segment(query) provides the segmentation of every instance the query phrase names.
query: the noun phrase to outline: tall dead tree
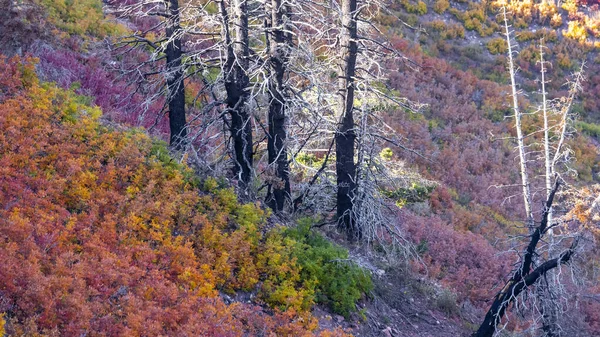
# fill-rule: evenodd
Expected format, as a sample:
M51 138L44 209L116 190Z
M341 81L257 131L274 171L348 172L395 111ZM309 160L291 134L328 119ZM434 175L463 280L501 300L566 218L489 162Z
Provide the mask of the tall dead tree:
M338 86L339 104L341 110L340 119L335 135L336 152L337 198L337 209L338 227L346 232L350 239L359 239L362 235L361 230L356 221L353 212L353 197L356 192L356 183L355 142L356 138L354 116L355 75L358 52L357 7L357 0L341 0L341 6L340 49L338 70L339 82Z
M519 155L519 167L521 180L523 199L526 216L527 225L531 232L534 225L533 220L532 203L530 183L526 166L527 160L526 155L526 151L522 126L522 114L519 107L518 100L518 95L515 77L516 73L513 58L513 48L511 40L507 16L505 7L503 7L503 17L505 24L505 28L506 40L508 48L508 53L509 71L511 82L515 127L517 135L517 148Z
M240 189L243 195L247 193L249 184L252 178L253 166L253 140L251 114L249 110L249 90L250 81L247 73L249 66L248 4L247 0L233 0L229 9L224 0L218 1L221 20L221 37L225 47L225 54L222 63L222 71L225 86L227 111L230 117L228 124L233 146L234 173L238 180ZM233 13L233 20L231 24L233 28L233 37L231 32L229 10Z
M551 270L569 262L574 254L578 243L577 239L574 240L569 248L561 252L557 257L550 259L534 268L537 253L536 250L540 242L547 233L550 227L548 222L549 218L549 210L552 208L555 196L560 186L559 180L557 180L546 202L540 225L536 227L530 237L530 240L524 252L518 267L502 289L496 296L481 325L473 337L493 337L497 328L510 305L515 302L519 295L548 274Z
M286 201L290 200L291 196L289 174L289 166L287 145L286 114L288 95L285 81L288 74L289 53L292 46L292 37L291 28L287 22L291 21L289 17L290 7L281 0L271 0L267 7L267 30L266 37L269 61L269 80L268 91L269 101L267 142L268 160L269 165L274 167L276 177L275 181L269 184L266 200L268 204L277 214L284 209Z
M526 294L530 286L534 286L535 298L538 302L536 315L540 314L544 336L549 337L560 336L560 328L558 324L559 312L554 288L559 281L556 275L550 274L552 270L571 260L579 241L580 235L564 236L556 242L572 241L569 248L556 245L553 230L563 222L553 218L556 194L563 181L556 169L558 159L565 155L564 143L567 128L568 112L575 95L581 88L583 66L572 83L566 105L556 111L562 121L557 125L552 125L549 116L550 110L547 98L545 76L546 69L543 57L544 53L542 45L540 47L542 111L544 125L543 148L544 174L543 193L545 202L541 211L542 216L538 226L535 226L534 212L532 208L532 188L529 180L526 149L530 144L525 143L525 138L533 138L533 135L524 136L520 111L518 103L513 56L513 47L511 43L509 27L505 8L503 8L506 38L508 46L508 69L511 79L514 116L517 135L516 143L519 156L519 167L529 241L524 252L520 253L517 267L500 292L498 292L479 329L473 336L478 337L490 337L494 335L508 308L514 303L526 299L521 294ZM552 133L556 134L557 140L553 141Z
M184 52L182 42L186 33L181 24L182 11L177 0L170 0L156 1L144 0L128 5L120 6L114 9L118 16L141 20L158 17L160 22L146 31L138 32L120 39L115 45L117 54L121 55L134 52L147 53L148 49L152 51L149 60L132 65L120 70L123 76L132 84L139 87L134 91L140 91L140 86L146 86L145 91L149 88L156 88L157 94L148 94L148 102L155 100L161 95L167 99L163 111L168 111L171 148L178 150L184 149L187 141L187 131L184 81L186 74L186 67L183 61ZM156 37L157 32L163 32Z
M182 66L182 58L183 54L182 45L182 31L180 23L180 17L178 0L168 0L166 3L167 10L165 11L166 17L165 31L167 40L164 49L166 60L166 77L168 97L167 97L169 109L170 145L179 151L184 148L187 134L185 105L184 70Z

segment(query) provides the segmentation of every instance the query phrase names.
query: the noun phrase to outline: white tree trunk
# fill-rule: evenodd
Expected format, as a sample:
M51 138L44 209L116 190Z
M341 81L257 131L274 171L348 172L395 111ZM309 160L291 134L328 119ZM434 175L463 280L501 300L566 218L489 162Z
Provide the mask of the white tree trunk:
M530 184L527 171L526 155L521 121L522 115L519 109L518 102L518 98L515 77L515 70L513 58L513 53L511 44L509 27L505 7L503 7L503 12L505 25L506 39L508 47L509 70L511 81L515 126L517 134L517 148L519 153L520 169L520 173L523 192L523 198L526 215L527 226L531 231L534 227L534 223L531 205L531 199Z

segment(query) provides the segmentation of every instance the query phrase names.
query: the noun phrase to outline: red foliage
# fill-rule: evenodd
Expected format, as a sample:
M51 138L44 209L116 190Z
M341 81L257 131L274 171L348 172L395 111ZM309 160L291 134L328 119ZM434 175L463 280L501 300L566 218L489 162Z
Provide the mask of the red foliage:
M467 232L460 232L437 217L423 217L414 215L407 212L402 212L399 219L414 242L418 244L425 265L417 264L421 272L440 282L457 293L461 299L470 299L476 306L486 307L486 301L493 297L502 280L508 273L513 257L508 255L499 256L496 251L483 236Z
M289 335L294 336L311 335L317 324L310 315L291 312L267 314L260 307L241 303L226 305L218 295L217 288L236 289L255 286L259 280L256 268L257 224L264 222L259 209L252 205L240 205L225 191L212 195L200 196L187 169L164 159L165 154L144 133L112 131L98 123L99 109L81 103L81 98L48 84L38 85L34 76L29 78L33 65L15 60L0 61L0 81L6 89L0 99L0 206L0 313L5 313L7 333L17 335L80 336L87 334L98 336L193 336ZM326 334L343 336L340 331Z

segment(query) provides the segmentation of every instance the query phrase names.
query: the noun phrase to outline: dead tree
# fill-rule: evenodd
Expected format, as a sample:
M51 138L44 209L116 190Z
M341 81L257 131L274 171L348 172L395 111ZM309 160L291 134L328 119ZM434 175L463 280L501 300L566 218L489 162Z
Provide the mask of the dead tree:
M181 24L182 11L177 0L166 0L162 1L142 1L120 7L115 9L118 16L129 18L134 18L142 20L146 18L159 18L159 23L147 31L143 32L138 32L120 39L115 45L115 51L122 56L137 50L144 53L147 47L152 51L149 60L131 66L125 69L121 69L122 75L138 88L150 82L149 87L154 87L158 93L164 93L166 100L166 108L169 118L170 144L175 150L181 150L185 148L187 137L187 131L184 80L186 76L186 66L183 61L184 52L182 42L186 33ZM163 35L152 40L149 36L162 30ZM154 99L161 94L155 95L151 94L148 102Z
M503 10L506 39L508 46L508 65L511 81L515 126L517 134L517 148L519 155L519 168L529 242L524 253L519 254L520 258L513 275L496 297L477 333L475 337L493 336L508 307L518 299L521 294L526 292L530 286L535 285L535 295L540 304L539 312L545 337L560 336L560 328L557 324L559 314L553 289L558 280L551 272L551 270L569 262L575 252L580 236L575 236L569 248L561 248L555 245L553 230L562 223L553 217L553 207L558 189L564 182L556 168L558 159L565 155L564 143L570 106L575 95L580 90L581 70L575 77L575 81L571 83L570 93L566 105L557 112L562 122L557 125L552 125L549 116L550 110L545 89L545 75L546 69L543 57L543 47L540 47L542 105L540 109L543 115L544 131L542 148L544 167L544 181L543 188L545 199L540 225L535 228L534 212L532 208L532 192L526 148L534 144L525 144L525 138L532 138L532 135L523 135L521 115L518 103L513 56L513 47L511 43L509 27L505 7ZM552 129L557 129L558 140L554 143L550 135ZM546 274L551 274L552 283L538 281L542 278L547 281ZM543 241L544 235L549 237L548 243ZM546 262L540 263L544 256L547 256Z
M356 165L354 157L356 136L355 132L354 111L355 77L358 52L357 7L357 0L342 0L341 5L340 50L338 71L339 81L338 93L341 116L335 135L336 171L337 179L337 211L338 227L347 233L349 239L360 239L363 233L355 220L353 213L353 204L352 199L356 192Z
M247 73L249 66L248 4L247 0L232 0L232 5L228 7L226 1L222 0L218 2L221 19L221 38L225 49L224 58L221 63L226 97L227 112L230 117L228 124L231 136L233 149L234 173L238 180L242 194L248 194L248 187L253 175L253 138L251 114L249 110L249 90L250 81ZM230 25L230 9L233 14L233 19ZM234 33L232 38L232 28Z
M167 3L165 32L167 41L164 49L166 60L166 78L168 95L167 99L169 108L170 144L177 150L184 149L187 135L186 124L185 97L184 78L184 69L182 66L182 58L183 54L182 45L182 31L180 23L179 5L177 0L168 0Z
M519 155L519 168L521 180L523 200L524 208L525 208L527 225L530 230L533 230L533 221L532 200L530 182L526 165L527 161L522 124L522 113L519 107L518 100L518 94L515 79L516 72L515 70L513 58L513 46L511 41L509 27L505 7L503 7L503 16L505 24L505 34L508 47L508 53L509 71L511 82L515 127L517 134L517 148Z
M274 167L276 179L269 184L266 201L273 211L277 213L283 211L286 203L290 201L291 195L289 172L289 163L287 145L286 111L289 103L288 94L285 81L288 73L289 54L293 44L291 28L289 25L291 8L281 0L271 0L267 7L267 29L266 36L269 66L268 101L269 99L267 146L269 166Z
M492 337L495 333L497 328L510 305L514 302L521 293L544 277L553 269L569 262L574 254L578 243L578 239L574 239L570 247L562 252L555 258L548 260L534 268L533 268L537 253L536 250L540 242L547 233L550 227L548 222L549 218L549 210L552 208L555 196L560 186L559 180L557 180L545 204L544 210L540 224L536 227L530 237L530 240L523 255L519 266L514 272L511 278L506 283L502 289L495 297L493 302L477 332L472 337Z

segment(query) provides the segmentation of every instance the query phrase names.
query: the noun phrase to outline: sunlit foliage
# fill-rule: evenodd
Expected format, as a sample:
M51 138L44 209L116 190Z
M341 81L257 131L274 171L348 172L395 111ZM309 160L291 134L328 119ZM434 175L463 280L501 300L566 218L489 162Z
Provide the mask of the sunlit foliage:
M228 305L217 295L242 290L270 293L260 287L260 281L273 278L273 271L260 262L267 248L263 248L266 212L256 204L238 204L233 192L212 180L201 183L192 171L169 156L165 145L152 139L140 130L114 130L101 124L101 110L88 104L88 99L37 80L32 60L0 60L0 126L4 131L0 137L0 257L3 266L0 270L0 328L12 335L83 335L91 333L108 336L179 335L238 336L242 335L299 336L310 335L317 327L316 320L305 311L310 305L267 316L259 306L235 302ZM279 265L294 265L294 257L281 252L279 243L271 246L273 253L284 256ZM294 276L283 275L282 282ZM325 335L344 335L339 331Z
M102 9L103 4L101 0L38 0L47 10L50 21L59 28L64 30L70 34L75 34L79 35L88 34L99 37L116 34L120 34L125 32L126 28L105 18Z

